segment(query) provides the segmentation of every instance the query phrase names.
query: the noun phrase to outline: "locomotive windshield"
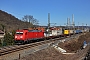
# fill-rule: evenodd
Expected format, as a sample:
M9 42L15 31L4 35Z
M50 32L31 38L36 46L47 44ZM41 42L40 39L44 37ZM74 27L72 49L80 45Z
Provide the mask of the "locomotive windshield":
M16 32L16 34L23 34L23 32Z

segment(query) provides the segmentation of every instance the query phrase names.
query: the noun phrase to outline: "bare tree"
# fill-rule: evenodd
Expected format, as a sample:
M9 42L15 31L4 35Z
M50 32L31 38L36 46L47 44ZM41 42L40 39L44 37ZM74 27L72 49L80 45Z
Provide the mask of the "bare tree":
M28 15L26 15L21 19L25 22L28 22L29 18Z
M32 17L34 16L30 15L26 15L21 19L24 21L30 23L28 24L38 25L39 23L40 22L36 19Z
M30 22L34 25L38 25L39 23L40 22L36 19L34 19Z

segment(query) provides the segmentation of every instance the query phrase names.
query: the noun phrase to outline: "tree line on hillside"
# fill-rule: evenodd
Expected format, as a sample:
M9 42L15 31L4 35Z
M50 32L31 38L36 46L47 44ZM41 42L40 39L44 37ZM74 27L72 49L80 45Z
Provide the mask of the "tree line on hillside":
M33 27L37 26L39 23L40 22L31 15L25 15L21 18L23 19L19 19L12 15L7 13L7 12L0 10L0 24L4 25L7 30L8 31L20 29L26 28ZM0 28L1 28L1 27L0 26Z

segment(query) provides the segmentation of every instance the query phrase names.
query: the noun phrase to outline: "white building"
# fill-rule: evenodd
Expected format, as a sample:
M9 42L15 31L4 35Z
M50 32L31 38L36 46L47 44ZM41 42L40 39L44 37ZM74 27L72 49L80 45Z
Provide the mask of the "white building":
M3 38L5 34L1 29L0 32L0 38Z

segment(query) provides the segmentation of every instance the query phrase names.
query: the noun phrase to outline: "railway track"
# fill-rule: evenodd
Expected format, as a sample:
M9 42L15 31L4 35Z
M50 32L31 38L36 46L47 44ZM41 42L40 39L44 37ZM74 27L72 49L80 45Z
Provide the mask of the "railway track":
M0 48L0 56L1 56L15 52L26 49L38 46L44 44L52 42L52 43L58 40L61 40L66 38L67 37L63 37L61 38L57 38L46 40L34 43L27 44L23 45L17 45L11 46Z
M0 56L1 56L11 53L22 50L29 48L35 47L43 44L50 43L52 40L52 42L56 40L60 40L60 38L54 38L56 39L52 39L44 41L34 43L22 45L17 45L11 46L0 48Z

